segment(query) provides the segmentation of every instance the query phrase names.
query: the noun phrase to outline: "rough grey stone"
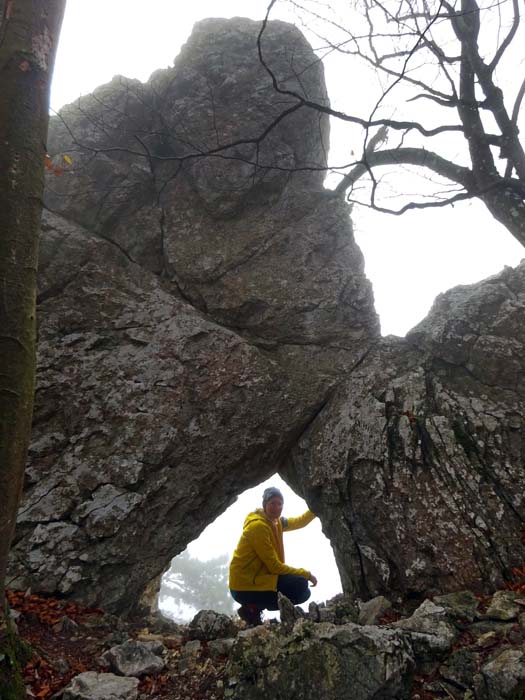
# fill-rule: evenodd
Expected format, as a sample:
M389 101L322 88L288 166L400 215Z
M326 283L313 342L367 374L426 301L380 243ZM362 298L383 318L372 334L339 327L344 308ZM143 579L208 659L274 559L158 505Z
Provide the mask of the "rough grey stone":
M475 688L477 700L518 700L525 691L525 652L524 647L504 650L482 667L481 672L476 678Z
M324 603L310 603L308 613L308 618L316 622L329 622L333 624L345 624L349 622L357 623L359 613L357 605L353 598L339 594Z
M525 266L524 262L482 282L450 290L438 297L427 318L403 338L384 337L344 381L295 446L284 473L288 481L303 494L322 519L324 531L330 539L341 574L343 589L365 600L375 595L439 594L462 588L489 592L502 586L509 570L521 563L520 518L525 502L524 442L525 386Z
M493 596L490 604L484 616L485 618L503 621L517 620L518 616L522 609L516 599L524 600L524 597L517 594L511 591L496 591Z
M327 700L369 700L381 697L408 698L414 662L410 646L399 631L357 625L352 623L345 625L317 624L300 619L295 625L291 635L281 635L268 626L255 628L249 637L239 635L232 650L225 677L225 697L247 700L261 700L268 697L284 700L292 697L312 700L321 697Z
M377 623L382 614L391 608L391 602L383 596L377 596L372 599L360 604L359 609L358 623L364 625L372 625Z
M124 678L108 673L98 673L89 671L82 673L75 677L64 691L62 696L63 700L136 700L138 696L138 685L139 681L135 678Z
M189 624L188 633L189 639L206 640L212 640L226 637L234 635L237 630L232 618L227 615L211 610L200 610L194 617Z
M194 656L199 654L202 648L202 644L201 644L200 640L190 640L182 647L181 652L183 656Z
M208 645L208 650L211 657L215 658L229 655L233 646L235 642L235 638L227 638L225 639L221 639L211 640Z
M123 644L113 647L103 654L102 658L118 675L139 677L144 675L161 673L166 663L160 657L153 653L149 645L146 643L134 640L128 640Z
M450 616L458 620L466 620L471 622L476 619L479 602L475 595L470 591L460 591L443 595L435 596L433 599L434 603L445 608Z
M451 647L457 635L457 630L449 623L445 609L435 605L431 600L425 600L411 617L394 622L389 626L399 629L405 630L410 637L417 657L423 659L446 653Z
M139 640L151 653L157 656L162 656L165 651L166 651L166 647L163 642L159 639L160 640Z
M278 592L278 604L280 615L280 623L288 627L293 626L296 621L305 617L305 613L299 606L295 606L286 596Z

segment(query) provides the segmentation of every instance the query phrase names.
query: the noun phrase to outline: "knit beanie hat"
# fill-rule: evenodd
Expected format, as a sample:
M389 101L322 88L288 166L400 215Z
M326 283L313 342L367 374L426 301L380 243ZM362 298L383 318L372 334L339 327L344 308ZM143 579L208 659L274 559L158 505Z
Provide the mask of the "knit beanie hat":
M278 497L284 501L283 495L279 489L275 487L269 487L264 490L262 502L263 508L264 508L266 504L270 499L274 497Z

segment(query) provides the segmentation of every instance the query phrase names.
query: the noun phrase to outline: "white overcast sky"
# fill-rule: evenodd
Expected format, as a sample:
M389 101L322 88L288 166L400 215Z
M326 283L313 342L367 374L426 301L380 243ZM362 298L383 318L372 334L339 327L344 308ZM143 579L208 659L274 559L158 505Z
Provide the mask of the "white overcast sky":
M516 266L523 256L523 248L486 211L479 202L470 202L449 209L409 213L400 218L357 209L353 216L357 239L365 256L367 274L372 281L383 333L402 335L426 315L436 295L457 284L467 284L496 273L506 265ZM206 17L246 16L257 19L264 17L268 0L193 0L189 2L168 0L68 0L57 59L50 106L56 110L119 74L145 81L154 70L172 65L174 58L189 35L194 22ZM320 525L317 521L304 530L288 535L287 559L289 563L310 568L321 579L316 598L321 599L338 591L339 582L329 545L320 533ZM208 536L204 536L189 551L204 559L233 549L245 513L260 504L261 486L241 496L237 503L213 525ZM367 84L348 68L340 69L335 65L327 67L327 81L332 99L343 93L358 99ZM287 490L285 513L291 516L302 512L305 505ZM338 148L348 151L348 145L338 140ZM286 19L277 9L273 16Z

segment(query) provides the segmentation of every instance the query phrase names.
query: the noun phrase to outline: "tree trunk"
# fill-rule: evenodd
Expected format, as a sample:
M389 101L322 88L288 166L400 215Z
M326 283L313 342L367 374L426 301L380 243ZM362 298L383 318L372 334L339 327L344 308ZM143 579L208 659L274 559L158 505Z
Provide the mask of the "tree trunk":
M30 436L35 374L35 308L38 234L42 203L44 163L48 122L49 92L56 47L65 6L65 0L6 0L0 3L1 20L0 29L0 327L0 653L0 667L10 660L1 645L5 642L4 597L6 563L22 486L25 460ZM2 688L2 699L7 691ZM0 668L2 678L4 669Z

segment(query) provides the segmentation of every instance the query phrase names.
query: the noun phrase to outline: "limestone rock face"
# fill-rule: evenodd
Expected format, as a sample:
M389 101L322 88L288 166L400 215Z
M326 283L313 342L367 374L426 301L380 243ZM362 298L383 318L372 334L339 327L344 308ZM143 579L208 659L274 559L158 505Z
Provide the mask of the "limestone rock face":
M256 48L261 23L238 19L200 22L172 68L155 73L147 84L118 77L52 119L48 150L58 163L66 152L74 164L60 177L49 175L42 232L38 306L39 328L38 383L26 488L12 554L9 586L71 596L116 612L131 609L171 561L244 490L279 470L320 516L335 551L346 593L366 598L493 587L525 558L519 535L524 515L524 437L525 263L490 280L441 295L428 317L405 338L382 338L361 253L355 243L346 206L322 186L328 138L327 119L303 106L302 97L327 102L321 64L296 28L280 22L270 22L262 38L263 67Z
M411 646L403 634L395 630L376 627L365 627L350 623L340 626L324 623L317 624L300 620L294 627L289 636L277 635L265 627L257 628L249 635L240 634L232 650L226 673L225 697L233 699L261 700L269 694L279 700L292 696L309 700L320 697L336 700L352 697L356 700L370 700L374 698L410 698L411 683L415 663Z
M51 127L50 149L69 153L74 165L59 178L50 176L47 192L48 211L43 219L40 263L38 387L25 495L12 554L10 586L70 595L111 610L127 610L135 604L150 581L242 492L278 470L296 439L320 409L341 373L361 360L380 333L370 285L364 275L362 256L354 241L345 206L322 189L322 176L316 169L292 173L289 169L324 164L328 123L302 108L269 129L284 103L257 57L256 42L260 24L245 20L212 20L200 23L172 69L155 74L147 85L118 78L66 109ZM269 25L264 49L282 86L326 99L321 66L297 29L279 22ZM253 160L255 144L222 149L220 157L201 157L202 151L257 135L268 128L270 136ZM275 158L282 169L267 169ZM283 99L290 109L298 100Z
M299 440L287 475L323 518L323 526L334 547L345 588L365 597L395 591L404 595L457 590L461 588L492 589L511 577L512 564L524 559L520 533L525 514L524 427L525 377L525 263L478 284L454 289L439 297L427 318L404 338L385 337L341 383L333 398Z

